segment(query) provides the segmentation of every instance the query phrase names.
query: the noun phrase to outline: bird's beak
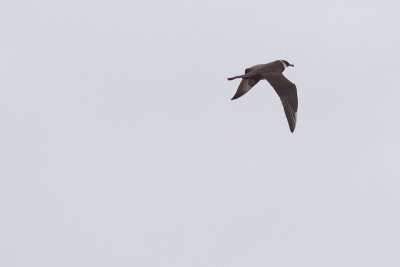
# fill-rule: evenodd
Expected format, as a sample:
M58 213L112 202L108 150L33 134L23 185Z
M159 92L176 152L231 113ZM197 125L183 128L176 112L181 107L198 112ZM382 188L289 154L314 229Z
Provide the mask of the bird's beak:
M289 64L289 66L294 67L294 65L293 64Z

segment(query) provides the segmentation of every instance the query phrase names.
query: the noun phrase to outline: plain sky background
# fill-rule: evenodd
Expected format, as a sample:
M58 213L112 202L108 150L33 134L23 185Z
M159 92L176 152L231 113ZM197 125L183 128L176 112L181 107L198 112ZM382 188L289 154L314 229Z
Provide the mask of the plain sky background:
M400 1L178 1L103 1L99 0L39 1L5 1L0 3L0 266L11 267L97 266L178 267L216 266L343 267L400 266L400 126L399 121ZM246 67L284 58L295 65L283 73L297 85L299 100L298 123L294 134L290 133L279 98L267 82L262 81L245 96L235 101L230 101L240 81L227 82L226 77L242 73Z

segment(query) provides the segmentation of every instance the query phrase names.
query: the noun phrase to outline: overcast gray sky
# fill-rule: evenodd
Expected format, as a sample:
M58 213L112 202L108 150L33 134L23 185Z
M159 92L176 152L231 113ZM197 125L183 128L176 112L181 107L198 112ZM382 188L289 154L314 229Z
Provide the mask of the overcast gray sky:
M93 266L184 267L224 266L337 267L400 266L400 130L398 105L400 96L398 77L400 65L400 1L394 1L178 1L103 1L99 0L31 1L2 1L0 10L0 266L15 267ZM226 77L243 73L246 67L283 58L296 65L283 73L298 87L299 105L297 129L290 133L279 98L267 82L262 81L241 99L230 101L238 86L239 80L228 82Z

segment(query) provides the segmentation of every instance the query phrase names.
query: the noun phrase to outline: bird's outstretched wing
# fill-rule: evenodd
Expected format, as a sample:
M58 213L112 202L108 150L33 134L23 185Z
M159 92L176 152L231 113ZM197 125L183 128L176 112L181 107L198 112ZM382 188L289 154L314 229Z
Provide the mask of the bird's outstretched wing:
M255 75L254 77L243 79L242 80L235 94L231 100L237 99L245 94L254 86L259 82L261 77L259 75ZM258 69L263 66L264 66L264 64L260 64L252 67L248 68L245 70L245 74L247 74Z
M232 98L231 100L237 99L245 94L255 85L260 81L260 78L256 77L252 78L246 79L242 79L242 80L235 94Z
M279 96L281 100L288 122L291 132L293 132L295 128L297 119L298 102L297 91L295 84L288 80L283 74L279 73L280 74L270 74L266 76L267 81L269 82Z

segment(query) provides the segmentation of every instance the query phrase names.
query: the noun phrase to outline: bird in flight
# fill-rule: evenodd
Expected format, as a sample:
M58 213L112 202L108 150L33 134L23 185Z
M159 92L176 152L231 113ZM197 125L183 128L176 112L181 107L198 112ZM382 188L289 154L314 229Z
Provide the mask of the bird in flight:
M297 90L295 84L288 80L282 73L288 66L295 67L286 60L277 60L266 64L259 64L246 69L244 74L228 78L228 80L233 80L241 77L242 80L235 94L231 100L237 99L245 94L262 79L267 80L279 96L283 106L289 126L291 132L294 132L296 124L298 105Z

